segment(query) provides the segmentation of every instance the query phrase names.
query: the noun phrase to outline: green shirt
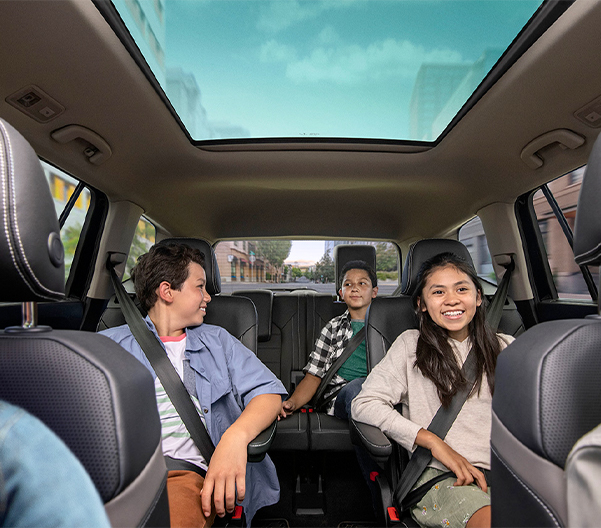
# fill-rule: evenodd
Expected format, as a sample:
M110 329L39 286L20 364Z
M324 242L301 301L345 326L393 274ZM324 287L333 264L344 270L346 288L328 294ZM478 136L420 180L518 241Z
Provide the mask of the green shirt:
M361 377L367 376L366 347L365 340L363 340L346 361L342 365L338 371L340 376L348 381ZM352 320L351 324L353 331L353 336L357 334L364 326L364 321L356 321Z

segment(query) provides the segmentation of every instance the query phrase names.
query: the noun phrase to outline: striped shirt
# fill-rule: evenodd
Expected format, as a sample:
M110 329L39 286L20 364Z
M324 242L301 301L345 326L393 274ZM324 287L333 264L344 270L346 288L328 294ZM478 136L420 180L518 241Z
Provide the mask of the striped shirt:
M161 422L163 455L177 459L185 460L207 471L208 465L191 438L188 431L157 376L155 380L155 390L158 409ZM160 337L164 345L168 356L178 374L183 382L183 362L185 358L186 344L186 333L178 337ZM201 418L203 424L206 428L205 420L200 403L197 397L192 396L192 400Z

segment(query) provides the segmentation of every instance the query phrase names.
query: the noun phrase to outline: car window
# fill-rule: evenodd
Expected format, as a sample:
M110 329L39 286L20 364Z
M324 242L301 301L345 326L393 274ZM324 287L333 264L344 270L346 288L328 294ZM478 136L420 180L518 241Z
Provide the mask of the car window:
M587 284L587 275L598 276L598 267L586 267L582 269L575 263L571 239L574 227L578 199L585 167L581 167L556 179L535 192L532 197L532 202L551 273L557 292L558 299L577 299L592 300L591 290Z
M497 280L492 261L486 237L480 218L476 216L461 227L458 234L459 239L467 248L471 256L477 271L479 277L496 284Z
M147 252L155 242L156 238L156 227L148 220L144 217L141 217L137 224L136 229L128 255L126 266L123 278L124 281L131 277L131 271L137 261L138 257Z
M222 292L228 293L236 290L250 288L293 289L306 288L334 294L336 290L333 251L335 246L341 244L373 244L376 248L376 270L378 277L379 293L385 295L394 292L399 283L398 265L399 257L397 246L387 242L303 240L279 240L235 240L219 242L215 247L216 255L221 277Z
M57 216L64 217L64 222L61 228L61 238L65 252L65 282L69 276L73 260L90 204L91 192L87 187L78 187L79 181L54 166L42 161L42 165L55 205Z

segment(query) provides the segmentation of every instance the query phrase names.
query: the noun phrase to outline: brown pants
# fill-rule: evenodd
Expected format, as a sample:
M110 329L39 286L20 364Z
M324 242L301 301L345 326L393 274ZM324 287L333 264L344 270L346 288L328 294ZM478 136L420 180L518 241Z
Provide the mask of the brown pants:
M209 518L205 518L201 505L201 492L204 482L204 478L193 471L177 471L168 471L167 487L171 525L172 528L209 528L213 523L215 515L214 505Z

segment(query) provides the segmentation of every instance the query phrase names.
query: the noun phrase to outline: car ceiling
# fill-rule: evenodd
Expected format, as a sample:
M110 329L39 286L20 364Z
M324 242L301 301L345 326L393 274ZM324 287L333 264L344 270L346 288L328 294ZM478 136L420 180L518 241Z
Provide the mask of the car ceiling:
M0 2L0 95L0 115L24 134L40 156L106 193L111 201L130 201L140 206L149 217L173 235L201 236L213 242L219 239L269 236L390 239L397 241L447 234L486 206L496 202L512 203L519 194L585 163L598 131L575 118L573 113L601 95L601 69L596 67L601 46L601 2L577 0L433 148L406 144L279 141L267 143L194 146L93 3L86 0ZM42 125L8 104L4 98L33 83L67 108L63 115ZM92 165L75 142L60 144L51 138L52 131L73 124L88 127L107 141L113 154L103 165ZM519 153L534 139L555 129L568 129L587 139L582 147L567 151L555 145L543 151L544 166L536 170L523 163Z

